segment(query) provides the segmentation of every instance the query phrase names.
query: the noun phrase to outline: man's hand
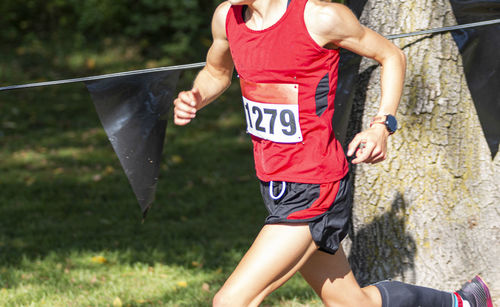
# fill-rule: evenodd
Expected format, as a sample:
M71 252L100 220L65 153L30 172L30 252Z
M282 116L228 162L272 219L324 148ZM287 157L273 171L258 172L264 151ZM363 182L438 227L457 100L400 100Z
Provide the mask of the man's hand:
M387 140L389 133L384 125L380 124L374 124L372 127L357 134L348 146L348 151L347 156L350 157L356 154L356 158L352 162L353 164L366 163L372 163L372 164L380 162L386 159L387 147Z
M193 90L180 92L178 96L174 101L175 108L174 109L174 123L181 126L186 125L191 122L192 119L195 118L197 110L201 107L201 103L202 99L200 92L197 88L191 89Z

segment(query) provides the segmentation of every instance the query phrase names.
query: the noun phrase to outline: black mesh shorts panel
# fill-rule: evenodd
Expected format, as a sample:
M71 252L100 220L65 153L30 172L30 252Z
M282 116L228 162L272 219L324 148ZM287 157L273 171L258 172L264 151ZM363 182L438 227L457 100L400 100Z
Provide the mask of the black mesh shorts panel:
M320 197L320 184L308 184L288 182L273 182L272 189L272 195L277 196L282 192L284 183L286 186L285 191L282 197L276 200L272 199L269 192L270 186L270 182L261 182L260 188L264 202L269 214L265 221L266 224L290 223L308 223L314 241L320 250L333 254L338 250L340 242L344 239L348 232L349 223L352 207L350 196L351 185L348 174L340 181L338 191L333 202L325 212L316 216L305 219L286 219L289 215L295 212L308 209Z

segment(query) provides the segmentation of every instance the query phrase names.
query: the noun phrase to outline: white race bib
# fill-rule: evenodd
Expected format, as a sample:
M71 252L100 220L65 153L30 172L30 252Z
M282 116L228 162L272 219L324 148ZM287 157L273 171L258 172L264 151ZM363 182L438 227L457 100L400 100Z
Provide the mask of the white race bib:
M298 85L292 84L253 83L240 79L243 97L243 102L247 125L247 132L257 137L279 143L294 143L301 142L303 139L299 121L298 94Z

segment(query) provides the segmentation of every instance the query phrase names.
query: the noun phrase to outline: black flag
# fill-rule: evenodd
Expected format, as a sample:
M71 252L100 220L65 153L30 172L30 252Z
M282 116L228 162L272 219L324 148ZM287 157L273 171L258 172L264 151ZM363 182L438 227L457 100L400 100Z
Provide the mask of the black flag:
M500 144L500 96L498 93L498 87L500 84L500 62L499 58L500 42L500 24L485 27L471 28L452 32L454 38L461 53L467 82L487 141L493 157L497 154ZM495 19L500 17L500 0L487 1L455 0L450 0L455 16L459 24Z
M174 93L181 70L170 70L136 75L104 79L85 83L90 93L102 124L117 155L145 216L154 200L159 173L167 122L166 117L172 103Z

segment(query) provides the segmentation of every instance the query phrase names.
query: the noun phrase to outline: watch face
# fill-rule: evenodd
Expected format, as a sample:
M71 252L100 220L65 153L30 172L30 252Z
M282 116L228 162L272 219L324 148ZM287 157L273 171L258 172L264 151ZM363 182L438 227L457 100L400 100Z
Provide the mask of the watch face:
M395 117L391 115L387 115L386 120L386 126L390 133L394 133L397 129L397 121Z

